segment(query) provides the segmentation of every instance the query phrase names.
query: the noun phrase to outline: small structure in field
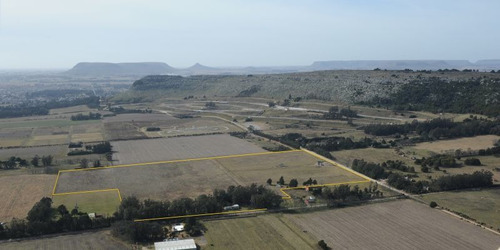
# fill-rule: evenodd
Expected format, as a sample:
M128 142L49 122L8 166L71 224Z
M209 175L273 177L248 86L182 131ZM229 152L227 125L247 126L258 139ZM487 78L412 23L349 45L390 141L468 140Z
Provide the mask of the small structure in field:
M234 204L230 206L225 206L223 209L226 211L230 211L239 210L240 208L241 207L237 204Z
M324 166L324 161L317 161L317 162L316 166L320 167Z
M184 224L182 223L179 223L172 225L171 231L174 232L180 232L184 231Z
M305 201L305 203L309 205L311 203L315 203L316 201L316 197L312 196L308 196Z
M154 242L155 250L195 250L197 249L195 241L192 239L186 239L184 240L172 240L160 242Z

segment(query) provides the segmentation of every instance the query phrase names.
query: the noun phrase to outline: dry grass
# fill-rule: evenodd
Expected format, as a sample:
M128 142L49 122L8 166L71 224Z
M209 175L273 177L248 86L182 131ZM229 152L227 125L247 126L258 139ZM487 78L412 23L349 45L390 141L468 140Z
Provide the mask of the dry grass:
M334 157L341 163L345 165L350 166L354 159L363 159L368 162L382 163L388 160L398 160L402 161L411 166L413 166L413 160L409 159L410 158L400 156L396 153L394 149L387 149L365 148L367 149L344 150L331 152Z
M323 239L333 249L497 249L500 244L500 237L471 224L467 223L424 205L408 200L404 200L340 209L296 215L285 215L291 220L295 222L301 229L314 235L318 240Z
M423 195L420 197L428 202L435 201L440 207L444 207L454 211L462 213L478 221L494 228L495 229L500 230L500 189L485 189L476 191L469 190L434 193Z
M233 158L221 159L216 160L222 167L232 173L239 180L247 184L254 183L264 183L269 177L276 181L283 175L286 183L293 178L298 179L299 184L310 178L316 179L319 184L334 183L350 181L359 181L363 179L340 168L334 166L328 163L324 163L324 166L318 167L317 165L318 159L304 152L291 152L280 154L274 154L263 156L253 156Z
M80 113L97 112L97 109L91 109L89 108L85 105L81 105L77 106L63 108L51 109L49 114L51 115L55 115L76 113Z
M113 156L117 164L124 164L146 162L151 162L180 159L196 158L214 156L264 152L264 150L253 144L241 139L227 135L209 135L207 136L198 136L158 139L125 141L120 141L112 142L113 148L116 152Z
M450 140L443 140L431 142L420 143L414 147L415 149L428 150L432 151L436 153L445 153L446 151L459 149L464 150L469 150L467 149L475 150L484 149L493 146L496 141L500 140L500 136L492 135L483 135L485 136L480 136L463 138Z
M109 191L105 192L89 193L68 195L56 196L53 197L53 207L57 207L64 204L69 211L77 206L80 212L91 213L95 213L106 216L110 217L117 209L120 204L118 193L115 191Z
M299 230L297 226L290 222L287 218L282 215L265 215L256 217L210 221L204 223L208 230L205 235L207 242L206 246L200 246L204 249L301 249L317 249L317 242L308 234Z
M189 162L143 166L119 168L61 173L57 188L56 193L106 189L115 188L119 189L123 197L134 195L142 199L150 198L163 200L184 197L195 197L201 194L211 193L214 188L221 188L225 189L229 186L238 184L231 175L225 172L212 161L197 161Z
M0 202L0 221L9 221L13 218L25 218L27 214L34 204L44 197L50 197L55 179L55 175L17 175L15 176L6 176L0 177L0 197L2 198L2 202Z
M72 234L59 236L50 236L42 238L25 240L14 242L10 242L0 243L0 248L3 249L21 250L50 249L107 249L111 250L128 249L132 249L132 246L123 243L115 239L111 236L109 231L99 231L95 232L80 232L76 234Z

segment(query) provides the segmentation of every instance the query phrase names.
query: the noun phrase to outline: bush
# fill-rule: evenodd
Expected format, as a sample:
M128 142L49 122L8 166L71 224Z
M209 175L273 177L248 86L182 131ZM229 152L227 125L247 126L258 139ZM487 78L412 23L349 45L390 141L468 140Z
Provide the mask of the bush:
M480 160L476 158L469 158L464 161L464 162L466 165L475 166L480 166L481 164Z
M433 201L430 202L430 207L433 208L437 207L437 203Z

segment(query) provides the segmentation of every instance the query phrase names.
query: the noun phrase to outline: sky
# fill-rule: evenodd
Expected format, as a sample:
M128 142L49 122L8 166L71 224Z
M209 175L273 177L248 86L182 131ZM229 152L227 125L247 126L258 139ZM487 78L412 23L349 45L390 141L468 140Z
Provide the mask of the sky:
M315 61L336 60L395 60L440 59L459 60L500 59L500 19L498 15L500 1L496 0L180 0L176 1L166 0L0 0L0 69L68 69L79 62L164 62L175 67L187 67L197 63L210 66L275 66L308 65Z

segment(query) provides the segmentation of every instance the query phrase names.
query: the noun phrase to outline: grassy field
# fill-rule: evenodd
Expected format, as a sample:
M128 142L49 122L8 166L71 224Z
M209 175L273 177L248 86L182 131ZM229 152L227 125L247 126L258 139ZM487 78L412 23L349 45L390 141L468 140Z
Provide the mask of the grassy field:
M92 193L75 194L69 195L61 195L53 196L53 207L56 207L62 204L66 206L69 211L77 206L79 211L89 213L95 213L108 216L112 216L112 215L120 204L120 200L117 191L111 191Z
M295 224L290 222L284 215L264 215L263 216L235 219L220 220L204 222L208 230L205 235L208 244L200 246L204 249L302 249L317 249L317 241L307 233L299 229Z
M367 148L365 149L359 149L349 150L335 151L330 153L337 159L337 161L345 165L350 166L354 159L363 159L366 161L371 162L380 163L384 162L388 160L399 160L404 162L407 164L414 165L413 163L414 161L409 158L400 156L396 153L394 149L385 149Z
M44 197L50 197L55 179L55 175L17 175L15 176L4 176L0 177L0 197L2 198L2 202L0 202L0 221L9 221L13 218L25 218L27 214L34 204Z
M0 243L0 248L3 249L19 250L52 249L107 249L111 250L128 249L132 249L132 246L121 242L115 239L111 236L109 231L98 231L94 232L80 232L76 234L63 235L59 236L50 236L42 238L22 240L17 242L10 242Z
M297 224L301 231L306 231L319 240L323 239L333 249L497 249L500 245L500 240L499 236L436 210L410 200L402 200L347 208L300 214L287 214L286 217Z
M112 142L113 150L117 152L112 156L116 160L115 164L124 164L146 162L151 162L180 159L196 158L214 156L228 155L249 153L264 152L264 150L253 144L241 139L227 135L209 135L205 136L181 137L173 138L126 141L118 141Z
M473 191L471 190L457 191L434 193L423 195L420 197L428 202L435 201L439 206L458 212L465 214L470 217L495 229L500 230L500 189L496 188L497 189L485 189Z
M446 151L459 149L463 150L467 150L469 149L474 150L485 149L491 147L493 147L494 143L500 140L500 136L492 135L483 135L485 136L480 136L463 138L451 140L443 140L432 142L419 143L413 148L417 149L426 150L432 151L436 153L445 153Z

